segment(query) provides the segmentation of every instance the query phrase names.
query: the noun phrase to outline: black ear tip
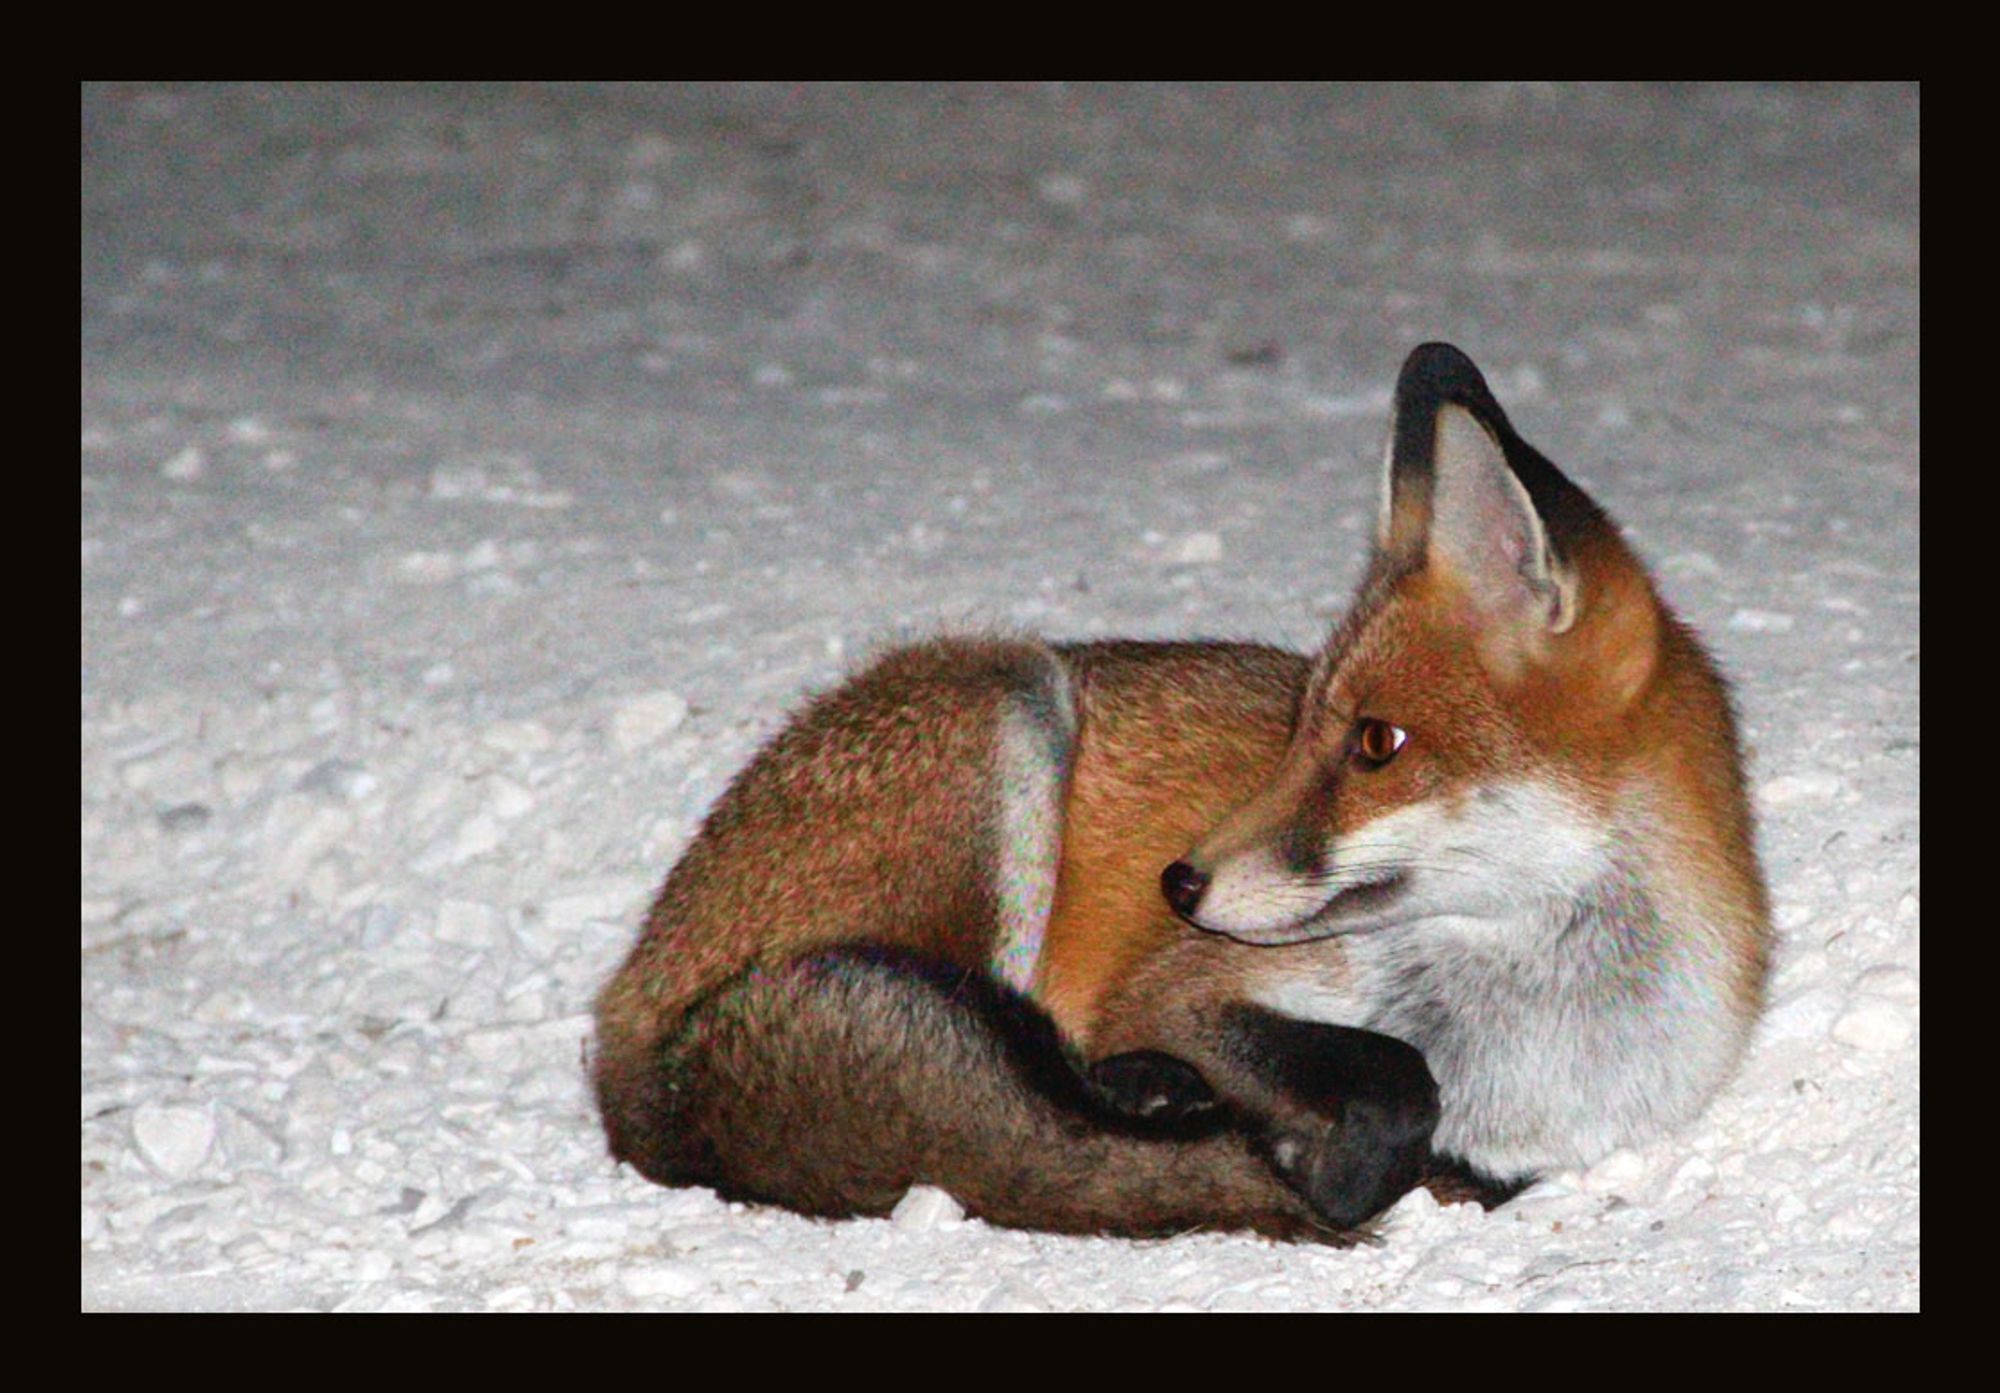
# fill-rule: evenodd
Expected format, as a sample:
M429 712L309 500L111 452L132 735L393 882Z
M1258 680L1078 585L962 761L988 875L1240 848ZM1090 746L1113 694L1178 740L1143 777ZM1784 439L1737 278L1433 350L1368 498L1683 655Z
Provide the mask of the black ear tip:
M1448 343L1431 342L1420 345L1407 356L1398 379L1395 398L1399 418L1407 421L1432 418L1445 404L1455 404L1467 409L1490 428L1505 431L1507 418L1477 366L1463 351Z
M1446 400L1463 400L1467 398L1490 397L1490 391L1479 369L1463 351L1450 343L1428 342L1419 346L1408 355L1399 376L1398 397L1406 397L1413 393Z

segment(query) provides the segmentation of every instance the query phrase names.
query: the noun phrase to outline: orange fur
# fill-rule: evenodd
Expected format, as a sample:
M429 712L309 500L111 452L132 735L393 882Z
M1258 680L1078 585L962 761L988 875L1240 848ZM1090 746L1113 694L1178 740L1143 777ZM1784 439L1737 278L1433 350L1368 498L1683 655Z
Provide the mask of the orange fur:
M1159 889L1160 872L1228 811L1266 783L1285 746L1304 658L1272 649L1215 645L1131 645L1081 662L1078 683L1080 730L1065 811L1061 869L1034 993L1068 1036L1088 1046L1103 997L1141 962L1192 933L1169 909Z

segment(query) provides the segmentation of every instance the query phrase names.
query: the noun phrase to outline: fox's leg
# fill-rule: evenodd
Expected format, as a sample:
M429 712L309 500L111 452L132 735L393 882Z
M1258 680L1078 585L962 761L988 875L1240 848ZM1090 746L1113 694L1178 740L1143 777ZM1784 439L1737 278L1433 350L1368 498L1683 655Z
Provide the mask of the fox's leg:
M885 1214L913 1183L937 1185L989 1222L1053 1230L1143 1236L1200 1228L1247 1229L1281 1237L1344 1237L1267 1165L1268 1144L1229 1127L1222 1113L1155 1126L1123 1118L1086 1085L1048 1018L1021 995L985 974L881 949L858 946L817 952L768 968L753 968L692 1005L660 1051L661 1135L645 1148L656 1181L710 1185L726 1196L772 1202L821 1215Z
M1089 1077L1107 1104L1147 1118L1198 1117L1220 1110L1234 1116L1276 1168L1330 1223L1350 1227L1386 1207L1425 1178L1430 1162L1430 1140L1439 1115L1438 1089L1420 1052L1406 1043L1372 1031L1293 1018L1246 1001L1248 973L1264 955L1266 970L1280 966L1274 955L1330 951L1322 944L1289 949L1249 948L1206 936L1189 936L1159 951L1107 999L1091 1035Z

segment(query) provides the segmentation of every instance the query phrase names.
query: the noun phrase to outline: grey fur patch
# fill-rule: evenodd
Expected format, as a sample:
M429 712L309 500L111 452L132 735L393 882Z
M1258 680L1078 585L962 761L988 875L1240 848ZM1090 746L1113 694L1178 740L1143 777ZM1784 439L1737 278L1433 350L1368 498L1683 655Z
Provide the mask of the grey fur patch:
M1000 924L991 967L1000 980L1024 994L1031 988L1052 906L1060 861L1064 799L1077 737L1076 703L1069 672L1051 651L1036 672L1004 699L996 733L994 765L998 805L994 890Z

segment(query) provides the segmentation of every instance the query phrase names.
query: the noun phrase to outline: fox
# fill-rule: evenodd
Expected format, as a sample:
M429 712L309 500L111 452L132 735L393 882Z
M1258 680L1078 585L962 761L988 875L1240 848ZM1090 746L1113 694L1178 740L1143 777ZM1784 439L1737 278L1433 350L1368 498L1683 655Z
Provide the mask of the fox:
M1694 633L1672 613L1615 522L1516 431L1474 363L1451 344L1424 343L1404 361L1394 390L1373 544L1355 597L1316 654L1221 640L1052 642L1008 633L935 638L892 650L802 708L721 795L656 896L635 947L598 997L592 1075L610 1154L650 1179L820 1216L883 1215L919 1183L947 1190L971 1215L1005 1226L1138 1237L1211 1229L1347 1243L1411 1188L1497 1205L1542 1175L1661 1137L1695 1117L1736 1068L1762 1004L1772 939L1731 695Z

